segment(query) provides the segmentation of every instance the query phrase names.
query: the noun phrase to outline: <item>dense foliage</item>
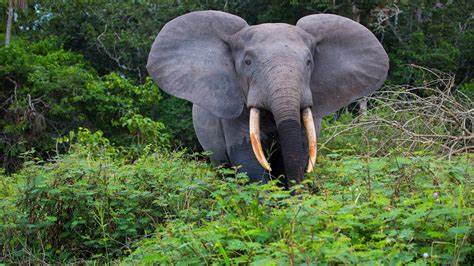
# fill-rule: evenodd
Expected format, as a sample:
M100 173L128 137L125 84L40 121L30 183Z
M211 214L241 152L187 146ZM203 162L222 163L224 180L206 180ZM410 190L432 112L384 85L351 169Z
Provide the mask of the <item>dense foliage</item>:
M18 159L22 153L29 152L34 156L48 158L63 150L54 139L65 135L70 131L83 126L94 130L101 129L114 142L124 145L142 144L146 142L160 142L164 145L169 144L163 124L152 119L157 117L156 106L161 99L161 94L150 78L141 85L114 72L100 78L87 61L79 54L64 50L57 39L49 38L33 43L19 40L6 47L0 47L0 60L2 64L0 74L5 90L0 91L0 98L2 104L0 123L1 132L0 139L0 163L8 170L17 169L21 163Z
M313 192L305 191L295 197L273 185L259 186L248 186L236 179L230 178L211 193L212 205L206 212L206 219L190 223L182 220L175 220L157 228L157 237L147 240L125 261L158 264L180 261L189 264L223 262L228 265L251 262L255 265L305 265L333 263L338 264L358 264L365 263L388 264L426 263L447 264L468 263L473 251L468 234L471 227L473 209L466 204L473 199L468 184L473 172L472 166L467 166L467 157L451 163L427 157L411 158L370 159L361 164L360 157L332 158L321 159L320 169L314 179L308 182Z
M154 232L154 228L169 219L177 218L194 220L204 217L200 210L209 205L208 193L213 190L205 186L211 186L214 175L206 164L184 160L183 156L164 152L152 153L149 146L143 150L139 158L131 162L131 157L128 152L113 147L101 132L92 133L82 128L73 138L74 143L68 155L56 159L53 164L29 163L27 167L12 176L0 175L0 189L3 200L0 204L0 241L2 258L10 262L29 262L35 264L41 262L63 262L86 259L110 259L125 255L131 252L132 245L139 239ZM200 181L204 186L198 186Z
M245 175L238 174L232 169L213 170L206 164L176 153L145 149L140 157L133 161L119 149L115 148L100 134L82 130L78 134L68 155L60 157L50 164L32 163L14 175L0 175L0 191L3 199L0 206L0 240L3 260L12 263L51 263L90 260L108 261L132 253L124 262L129 263L159 264L179 261L188 264L221 262L232 264L253 262L262 265L318 263L341 263L350 264L372 262L392 264L413 262L430 263L467 263L473 251L469 231L472 224L472 179L474 172L472 157L464 156L448 161L429 156L376 158L345 156L335 153L319 158L317 171L308 177L307 183L297 189L299 195L293 196L272 182L266 185L248 184Z

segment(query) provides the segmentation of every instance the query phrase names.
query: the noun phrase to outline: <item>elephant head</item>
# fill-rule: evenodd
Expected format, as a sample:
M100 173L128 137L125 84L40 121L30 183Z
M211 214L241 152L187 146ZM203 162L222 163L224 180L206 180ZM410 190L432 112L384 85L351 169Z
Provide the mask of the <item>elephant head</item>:
M384 81L388 70L388 58L383 48L374 35L365 27L349 19L336 15L322 14L306 16L298 21L296 25L273 23L250 26L240 17L219 11L200 11L186 14L167 23L159 33L152 47L148 60L147 69L159 86L168 93L196 104L218 117L229 119L238 117L244 108L250 109L250 137L255 155L264 168L271 169L263 154L259 138L259 110L266 110L273 115L278 132L287 177L298 181L302 178L306 161L303 150L301 128L301 120L306 130L310 151L308 170L311 170L316 154L316 134L314 128L313 117L320 118L335 111L357 99L370 93L379 88Z

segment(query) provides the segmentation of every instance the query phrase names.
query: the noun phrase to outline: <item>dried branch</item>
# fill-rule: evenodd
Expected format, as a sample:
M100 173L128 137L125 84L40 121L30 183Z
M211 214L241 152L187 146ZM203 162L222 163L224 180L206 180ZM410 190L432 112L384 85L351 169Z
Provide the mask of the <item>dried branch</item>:
M454 76L434 70L412 65L431 76L431 80L426 82L423 86L416 87L410 86L390 86L366 98L372 107L367 114L358 116L349 124L332 126L324 130L334 133L322 143L323 147L339 136L343 135L358 134L378 142L372 143L370 147L379 147L372 151L378 155L390 154L390 150L401 150L405 153L420 151L431 152L437 152L450 158L451 156L474 151L474 136L473 131L474 117L473 101L460 92L455 90Z

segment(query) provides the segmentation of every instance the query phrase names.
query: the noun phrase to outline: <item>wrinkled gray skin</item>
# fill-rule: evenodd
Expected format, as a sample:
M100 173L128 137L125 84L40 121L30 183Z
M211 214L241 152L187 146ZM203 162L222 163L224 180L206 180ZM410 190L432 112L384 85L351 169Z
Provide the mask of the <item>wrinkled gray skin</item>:
M240 171L247 173L252 180L261 180L267 177L252 151L249 136L249 109L255 107L261 111L261 137L264 150L270 150L272 145L277 148L270 158L273 174L285 174L288 180L301 181L308 159L305 131L301 126L301 110L309 106L312 110L318 135L322 117L336 111L357 99L378 89L384 82L388 69L388 58L382 46L371 32L360 24L339 16L326 14L312 15L300 19L296 26L280 23L265 24L250 26L241 18L227 13L215 11L199 11L181 16L167 23L158 35L149 54L147 69L160 88L168 93L193 102L193 120L196 133L203 148L212 152L211 159L214 164L241 165Z

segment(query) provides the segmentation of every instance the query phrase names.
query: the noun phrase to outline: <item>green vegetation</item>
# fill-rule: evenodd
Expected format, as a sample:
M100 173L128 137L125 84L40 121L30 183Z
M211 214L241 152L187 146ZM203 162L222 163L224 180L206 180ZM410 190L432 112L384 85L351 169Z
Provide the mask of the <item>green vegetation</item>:
M0 242L4 259L12 263L29 262L33 263L70 262L86 259L94 259L107 260L128 254L137 240L154 232L154 228L168 220L177 217L184 219L199 219L203 214L199 211L208 205L209 187L214 176L209 167L202 163L185 160L183 155L174 153L160 152L152 153L150 145L142 151L140 157L135 159L130 156L129 152L114 148L101 132L92 132L82 129L73 138L74 144L68 154L55 159L53 163L32 162L13 175L0 175L0 182L2 201L0 207Z
M294 196L272 184L263 186L247 185L238 178L229 178L211 192L211 207L205 211L206 219L191 221L175 220L157 228L157 236L143 241L139 248L125 261L135 263L169 263L180 261L189 264L223 262L227 264L252 263L256 265L281 265L335 263L352 264L369 263L396 264L413 262L442 264L453 263L467 263L467 257L473 250L469 244L468 235L472 221L473 209L466 204L473 200L468 184L473 172L472 165L468 167L468 158L460 158L452 163L427 157L421 157L408 159L402 157L370 159L363 163L359 157L347 157L335 159L326 157L320 160L319 171L307 182L311 189Z
M333 153L318 159L318 167L303 186L295 188L299 195L291 196L291 191L284 191L273 182L265 185L248 184L245 175L236 174L234 169L212 169L206 164L183 154L145 148L139 158L131 161L129 156L113 146L99 133L80 130L69 153L49 163L31 162L15 175L0 175L0 190L4 199L0 206L0 241L4 258L11 263L36 263L79 262L86 260L110 261L125 256L124 263L171 263L179 261L188 264L222 262L229 264L252 262L256 264L355 263L377 262L382 263L467 263L473 251L469 234L474 210L472 206L472 178L474 171L472 156L462 156L450 161L429 156L376 158L349 156Z
M157 86L149 78L143 85L136 85L133 81L113 72L102 77L98 76L96 72L80 54L66 51L62 48L57 39L48 38L34 43L29 43L23 40L15 41L7 47L0 47L0 60L2 64L0 75L7 90L0 91L0 97L3 101L0 122L2 133L0 148L2 156L0 161L7 170L11 171L19 168L21 164L20 154L27 152L45 158L52 157L55 153L63 151L64 147L56 145L55 138L67 135L69 131L82 127L86 127L95 130L100 129L114 142L124 145L144 144L150 142L159 142L164 145L169 144L169 138L162 123L150 119L156 114L155 106L162 98Z
M474 261L472 225L474 208L472 178L474 173L473 140L474 54L473 7L472 1L415 0L411 1L310 1L149 0L133 1L101 0L42 1L0 1L3 11L13 2L12 41L0 49L0 264L120 263L125 264L239 264L270 265L360 264L469 265ZM294 23L305 15L322 12L339 14L359 21L374 32L390 55L391 69L383 91L368 98L368 110L359 116L355 104L325 119L319 145L318 166L302 185L286 192L274 182L265 185L248 183L245 175L236 174L236 169L212 168L201 153L192 126L190 104L162 93L146 74L145 63L153 39L167 21L186 12L205 9L221 10L239 15L252 24L271 22ZM1 21L6 22L8 12L0 12ZM3 22L0 31L5 33Z

